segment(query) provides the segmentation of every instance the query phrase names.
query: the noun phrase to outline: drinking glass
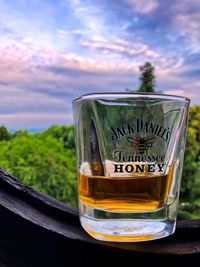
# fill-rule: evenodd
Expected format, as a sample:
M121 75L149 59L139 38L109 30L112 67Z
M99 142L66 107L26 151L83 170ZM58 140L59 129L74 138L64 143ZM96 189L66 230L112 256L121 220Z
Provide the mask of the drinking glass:
M177 210L180 188L184 155L187 119L190 100L183 97L159 94L141 93L98 93L81 96L73 101L73 107L76 138L79 208L80 220L83 227L90 235L99 240L116 241L141 241L161 238L170 235L175 231Z

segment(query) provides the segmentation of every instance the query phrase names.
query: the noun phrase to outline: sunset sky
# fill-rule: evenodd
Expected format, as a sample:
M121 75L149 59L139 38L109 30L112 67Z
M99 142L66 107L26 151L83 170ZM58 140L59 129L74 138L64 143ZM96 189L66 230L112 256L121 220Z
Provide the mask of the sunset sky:
M53 124L68 124L73 122L71 102L76 97L86 93L99 92L124 91L125 88L136 89L139 84L139 66L149 61L155 66L156 84L156 90L166 93L191 97L192 104L200 104L200 0L176 0L172 1L146 0L33 0L0 0L0 97L1 101L0 110L0 124L7 126L10 130L21 129L43 129Z

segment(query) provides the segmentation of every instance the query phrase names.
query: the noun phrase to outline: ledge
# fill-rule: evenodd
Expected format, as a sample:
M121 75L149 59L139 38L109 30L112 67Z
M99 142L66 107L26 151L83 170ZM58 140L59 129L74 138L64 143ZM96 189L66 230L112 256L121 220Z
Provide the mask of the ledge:
M125 262L134 259L134 263L141 263L148 259L165 259L165 263L170 263L172 259L176 258L185 263L186 260L200 258L200 220L194 220L178 221L176 231L174 235L160 240L137 243L122 243L104 242L98 241L89 236L82 228L79 221L77 209L62 203L27 186L11 175L0 168L0 266L28 267L31 266L69 266L80 266L85 262L86 266L94 266L93 257L97 257L99 263L110 262L114 263Z

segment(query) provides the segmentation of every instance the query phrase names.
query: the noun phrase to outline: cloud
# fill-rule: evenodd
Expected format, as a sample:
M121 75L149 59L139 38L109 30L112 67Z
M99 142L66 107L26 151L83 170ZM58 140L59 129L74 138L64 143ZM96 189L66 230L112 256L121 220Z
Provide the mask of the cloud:
M157 0L147 0L149 1L143 0L125 0L125 4L126 3L135 10L139 12L144 14L149 13L153 11L157 8L159 4Z
M62 39L67 39L69 35L69 32L65 30L61 29L60 28L57 32L59 37Z
M141 62L149 61L158 66L161 72L172 72L182 67L183 63L183 58L179 57L174 57L170 55L163 54L149 47L147 44L134 40L129 41L124 39L117 38L114 42L102 41L96 41L91 39L89 40L84 40L80 42L80 45L93 51L97 51L105 55L111 56L111 59L115 54L119 56L114 58L120 60L124 65L128 63L126 63L125 58L129 58L129 66L133 65L138 67ZM134 59L133 63L130 62L130 59Z
M172 38L176 41L176 35L182 39L180 44L181 48L184 48L185 52L195 53L199 53L200 49L200 30L199 32L200 24L200 1L190 0L175 0L170 6L168 2L161 1L158 7L152 15L157 19L157 24L163 25L162 24L164 21L169 33L171 30ZM179 49L178 44L176 47L177 51Z
M197 105L199 104L200 100L200 96L198 90L199 92L198 88L192 87L191 86L190 91L188 88L178 89L172 89L164 90L163 93L177 96L181 96L186 97L192 100L192 104Z
M198 95L194 93L196 92L185 92L185 90L181 89L171 89L169 90L164 91L165 94L169 94L177 96L184 96L189 98L194 97L195 97Z
M38 110L42 110L48 113L52 110L56 112L66 112L71 109L71 100L83 93L107 91L120 91L127 87L131 89L137 88L138 84L139 68L139 62L130 62L129 59L125 59L120 62L113 62L112 58L107 60L84 57L73 54L63 54L48 50L38 50L30 47L26 50L25 46L20 48L15 46L9 49L4 50L1 55L2 64L4 64L0 77L1 82L7 82L8 86L5 85L2 95L3 102L7 101L7 97L10 99L6 108L16 112L29 110L34 113ZM175 71L175 62L173 66L162 68L156 68L156 72L159 80L161 78L163 82L170 80L170 71ZM123 44L126 42L119 39L118 43ZM15 107L12 110L11 106ZM176 79L176 76L172 81Z
M174 20L174 25L179 28L180 28L185 37L190 39L190 42L188 42L188 46L189 45L192 52L197 53L195 52L200 52L200 30L199 32L200 26L200 8L199 6L199 10L197 10L188 14L179 14Z
M22 1L0 1L1 14L0 21L2 25L0 32L1 41L0 46L0 95L1 99L0 114L0 122L6 123L12 128L38 127L42 128L53 123L72 122L72 112L71 103L72 99L85 93L108 91L123 91L126 87L135 90L139 84L139 66L149 60L155 67L157 90L169 93L185 95L191 98L194 104L200 103L199 91L199 65L200 49L199 25L200 10L198 1L177 0L171 5L167 2L155 0L148 1L122 0L118 1L66 0L56 2L48 0L46 1L30 0L28 6Z
M75 29L74 32L76 34L83 34L83 32L85 36L90 36L92 35L97 37L95 38L104 38L103 35L105 35L105 26L104 16L102 16L102 14L103 10L101 9L99 5L98 6L93 3L95 2L90 1L86 1L84 2L80 0L66 0L66 5L70 4L71 9L76 19L80 22L81 28L82 29Z
M51 112L53 110L52 109L57 112L63 111L63 109L69 108L69 104L63 99L58 99L54 98L49 95L46 95L40 92L34 92L28 89L29 88L25 89L15 87L1 86L0 96L2 100L2 103L0 109L2 114L2 112L6 109L9 114L10 109L11 110L15 112L24 111L28 110L34 112L36 112L42 108L43 111L47 112Z
M104 54L109 54L114 53L121 54L132 57L135 56L139 55L147 50L147 46L146 46L143 44L139 44L135 43L131 48L128 42L121 40L117 40L116 43L112 43L90 40L86 40L88 41L82 41L80 44L84 47L86 47L92 50L94 50L102 52Z
M49 127L53 124L62 124L71 123L73 119L72 117L72 113L47 113L41 112L35 113L29 112L25 113L19 112L20 113L4 114L0 114L0 121L1 125L5 125L7 127L11 130L22 129L27 129L25 128L32 129L40 129L38 130L44 129Z

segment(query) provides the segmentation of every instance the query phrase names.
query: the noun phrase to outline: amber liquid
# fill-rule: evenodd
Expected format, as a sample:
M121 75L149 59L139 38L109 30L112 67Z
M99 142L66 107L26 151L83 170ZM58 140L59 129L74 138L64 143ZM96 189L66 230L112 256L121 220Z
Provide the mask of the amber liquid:
M167 198L169 191L170 183L171 179L170 174L166 175L141 175L125 177L117 177L95 176L90 176L83 174L79 174L79 196L81 201L85 204L98 209L115 212L145 212L154 211L162 208L166 203Z

